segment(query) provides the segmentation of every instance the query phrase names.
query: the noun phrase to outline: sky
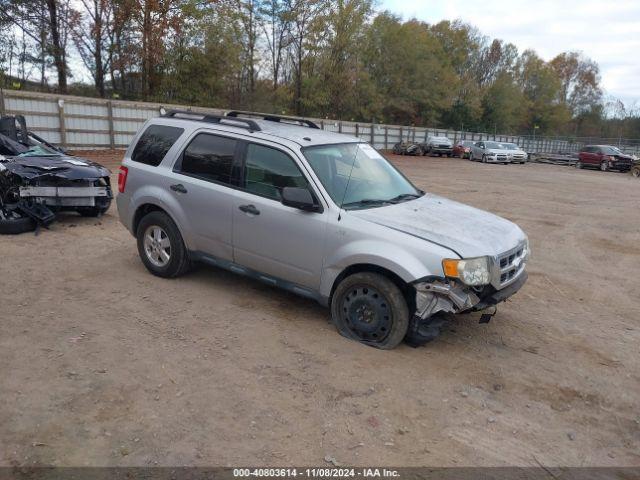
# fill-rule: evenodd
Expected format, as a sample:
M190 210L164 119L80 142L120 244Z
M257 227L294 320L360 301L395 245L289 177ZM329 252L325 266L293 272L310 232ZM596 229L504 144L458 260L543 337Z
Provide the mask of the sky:
M405 20L415 18L431 23L447 20L460 19L477 27L485 35L515 44L521 52L526 49L533 49L547 61L564 51L579 51L599 64L605 96L620 99L628 106L636 102L636 106L640 108L640 0L481 0L379 0L379 10L388 10L401 16Z

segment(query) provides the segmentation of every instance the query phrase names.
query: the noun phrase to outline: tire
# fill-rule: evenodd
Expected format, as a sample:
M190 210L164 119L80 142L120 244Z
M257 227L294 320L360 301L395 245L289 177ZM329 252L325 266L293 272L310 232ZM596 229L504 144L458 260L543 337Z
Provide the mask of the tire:
M605 160L603 160L600 165L600 170L604 172L607 172L609 169L608 162Z
M583 169L583 165L581 161L579 159L574 166L578 169Z
M424 320L414 316L410 322L408 330L404 340L410 346L416 348L424 345L439 336L442 327L446 322L446 317L442 314L436 314Z
M0 219L0 235L14 235L34 231L36 228L36 221L29 217L19 217L21 218Z
M640 178L640 165L636 166L631 169L631 175L636 178Z
M376 273L364 272L351 275L342 280L333 294L331 304L331 311L332 319L341 335L367 345L382 349L392 349L402 342L407 333L409 324L409 310L405 299L399 288L388 278Z
M143 263L150 273L163 278L174 278L182 275L188 271L190 264L187 250L178 228L171 218L163 212L155 211L144 216L139 224L136 232L138 252ZM165 254L160 253L161 249Z
M487 161L486 155L484 155L483 153L482 158L482 163L485 163L486 165Z

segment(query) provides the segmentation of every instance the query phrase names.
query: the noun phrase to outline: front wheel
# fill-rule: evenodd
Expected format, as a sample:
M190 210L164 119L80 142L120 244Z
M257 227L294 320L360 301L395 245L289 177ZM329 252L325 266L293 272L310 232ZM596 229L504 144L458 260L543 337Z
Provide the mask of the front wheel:
M640 165L632 168L631 172L632 176L636 178L640 178Z
M486 155L483 154L482 157L482 163L487 163L487 159Z
M391 349L397 346L407 334L409 322L409 310L405 299L401 291L391 280L377 273L364 272L351 275L345 278L338 286L332 297L331 308L332 319L338 330L343 336L380 349Z
M600 167L601 171L605 172L609 170L609 166L607 161L605 160L603 160L600 165Z

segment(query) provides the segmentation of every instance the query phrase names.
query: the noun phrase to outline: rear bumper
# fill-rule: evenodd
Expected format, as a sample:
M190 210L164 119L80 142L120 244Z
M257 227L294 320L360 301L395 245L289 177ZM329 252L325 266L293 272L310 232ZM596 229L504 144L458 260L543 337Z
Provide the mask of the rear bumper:
M135 232L133 232L133 220L129 213L130 207L130 200L126 195L122 194L118 194L115 198L118 212L119 219L121 223L131 234L135 236Z

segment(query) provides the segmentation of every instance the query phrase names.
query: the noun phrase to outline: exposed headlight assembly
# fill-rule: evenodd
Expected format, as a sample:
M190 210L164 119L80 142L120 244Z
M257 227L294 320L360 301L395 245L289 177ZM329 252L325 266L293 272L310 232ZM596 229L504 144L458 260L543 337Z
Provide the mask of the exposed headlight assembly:
M456 278L460 280L467 285L472 286L480 286L489 284L491 280L490 267L490 262L489 257L481 257L465 259L445 259L442 263L444 272L447 277Z

